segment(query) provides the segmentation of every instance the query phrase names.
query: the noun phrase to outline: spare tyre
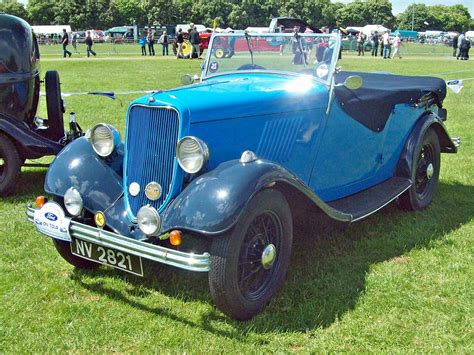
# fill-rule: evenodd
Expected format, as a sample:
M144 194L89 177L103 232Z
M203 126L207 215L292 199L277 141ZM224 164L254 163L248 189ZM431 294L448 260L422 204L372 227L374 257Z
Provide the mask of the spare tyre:
M46 99L48 118L48 137L54 141L59 141L65 136L63 115L65 111L63 102L61 95L59 76L58 71L47 71L45 76Z

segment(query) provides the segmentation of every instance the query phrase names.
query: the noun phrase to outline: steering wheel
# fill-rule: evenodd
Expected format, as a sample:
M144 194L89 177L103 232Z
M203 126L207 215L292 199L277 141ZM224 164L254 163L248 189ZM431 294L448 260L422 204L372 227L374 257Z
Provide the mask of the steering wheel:
M253 64L245 64L241 66L236 70L264 70L265 68L259 65Z

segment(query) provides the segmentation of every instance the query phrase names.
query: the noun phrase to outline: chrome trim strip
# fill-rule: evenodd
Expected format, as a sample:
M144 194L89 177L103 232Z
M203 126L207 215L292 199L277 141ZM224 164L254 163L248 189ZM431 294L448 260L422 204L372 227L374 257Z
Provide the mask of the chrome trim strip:
M359 217L355 219L351 219L350 223L358 221L367 217L378 211L386 206L397 198L409 189L414 184L411 184L407 187L393 198L388 201L387 202L376 209L365 215Z
M210 257L209 253L197 254L183 252L132 239L115 233L103 230L71 220L69 231L72 237L97 244L102 246L111 248L138 256L152 261L161 263L192 271L203 272L209 271L210 265ZM26 214L29 222L33 222L35 209L28 204Z

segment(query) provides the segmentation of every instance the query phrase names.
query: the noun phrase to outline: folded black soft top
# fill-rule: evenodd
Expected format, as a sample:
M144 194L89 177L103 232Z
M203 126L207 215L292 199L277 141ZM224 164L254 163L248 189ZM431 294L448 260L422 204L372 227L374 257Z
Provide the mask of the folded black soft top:
M343 110L356 120L370 129L378 132L382 131L395 105L400 104L412 104L428 93L432 92L437 95L439 106L446 96L446 85L443 79L433 77L417 76L405 76L377 73L347 72L341 72L336 75L335 80L336 84L342 84L348 76L354 75L358 75L362 77L363 83L362 87L356 90L350 90L343 86L335 86L335 94Z

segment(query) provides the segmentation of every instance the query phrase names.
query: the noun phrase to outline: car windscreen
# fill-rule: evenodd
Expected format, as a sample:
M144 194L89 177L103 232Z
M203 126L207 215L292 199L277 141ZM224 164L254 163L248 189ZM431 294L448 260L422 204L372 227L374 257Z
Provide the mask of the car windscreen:
M203 70L203 79L213 76L235 71L253 71L284 72L294 74L311 75L324 83L329 84L334 72L335 65L337 60L340 43L340 37L336 34L256 34L242 33L232 34L213 34L208 50Z

